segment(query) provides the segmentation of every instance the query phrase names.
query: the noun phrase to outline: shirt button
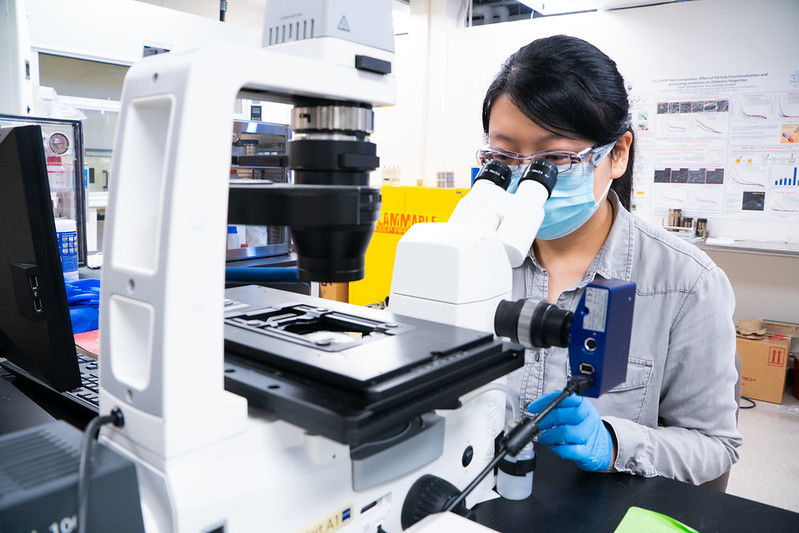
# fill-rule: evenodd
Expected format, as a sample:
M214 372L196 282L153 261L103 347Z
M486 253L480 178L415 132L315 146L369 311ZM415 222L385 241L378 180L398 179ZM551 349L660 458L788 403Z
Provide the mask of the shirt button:
M535 361L538 362L540 361L540 354L537 350L534 356Z

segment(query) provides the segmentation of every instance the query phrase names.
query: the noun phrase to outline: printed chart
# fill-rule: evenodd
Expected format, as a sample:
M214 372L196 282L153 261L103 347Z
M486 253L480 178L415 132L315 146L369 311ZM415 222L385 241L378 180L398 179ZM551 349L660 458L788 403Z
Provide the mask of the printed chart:
M699 216L785 220L799 219L799 90L786 81L780 82L782 76L769 73L726 74L652 80L630 94L631 120L637 139L636 163L634 169L634 207L650 214L662 215L672 208L680 208Z

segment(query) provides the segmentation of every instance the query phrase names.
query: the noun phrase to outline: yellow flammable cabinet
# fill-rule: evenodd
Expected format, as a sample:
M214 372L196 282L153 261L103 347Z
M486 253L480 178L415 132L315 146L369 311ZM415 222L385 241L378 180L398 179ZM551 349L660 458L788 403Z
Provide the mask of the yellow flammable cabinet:
M469 191L469 189L451 189L424 187L383 186L382 193L381 219L377 224L365 257L365 279L349 284L349 303L363 305L384 301L389 294L397 244L404 233L416 222L446 222L457 204Z

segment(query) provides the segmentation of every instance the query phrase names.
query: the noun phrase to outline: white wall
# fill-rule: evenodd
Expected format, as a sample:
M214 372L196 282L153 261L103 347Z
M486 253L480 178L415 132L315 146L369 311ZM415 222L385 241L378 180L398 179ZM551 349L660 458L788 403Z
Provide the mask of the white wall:
M51 0L25 0L27 6L31 46L39 49L56 51L77 57L131 64L141 59L144 44L157 45L176 51L191 49L213 41L221 41L253 46L260 46L260 31L246 29L206 18L131 0L71 0L67 2L58 2Z
M244 28L253 29L259 32L262 30L265 11L268 0L229 0L226 15L226 23ZM219 14L219 0L137 0L139 1L200 16L214 20L218 20ZM395 33L403 33L407 31L406 23L408 8L407 4L399 0L393 0L394 8L394 23Z
M718 266L725 271L734 289L736 300L735 321L746 318L769 319L799 323L799 268L799 258L734 252L714 251L707 252Z
M406 114L406 110L415 108L420 100L421 92L418 86L421 70L414 60L414 55L409 52L413 43L408 35L395 36L395 57L392 67L396 82L396 106L374 109L375 119L375 130L370 139L376 144L381 170L390 167L402 168L403 179L411 175L413 169L420 168L421 160L420 148L422 144L420 136L425 131L421 113ZM373 175L373 184L378 183L381 177L376 171Z
M441 136L446 129L445 106L441 99L440 89L446 83L442 66L448 62L447 47L448 32L463 25L457 16L463 12L461 0L411 0L409 9L395 3L394 14L395 30L403 33L395 36L395 47L396 51L393 70L396 75L397 91L396 106L375 110L375 134L372 139L377 143L382 167L398 167L401 171L401 182L406 185L415 185L420 178L430 185L435 184L435 171L427 165L433 154L428 153L430 136Z
M25 110L33 104L30 92L30 83L25 76L25 61L30 59L30 55L25 53L28 40L26 28L24 24L24 11L15 0L0 0L0 80L0 112L4 111L4 103L6 108L5 112L17 113Z
M576 14L461 29L434 28L430 30L447 36L446 40L429 39L429 46L439 48L429 52L428 65L418 70L435 72L435 84L431 75L425 105L406 107L403 101L403 89L409 81L399 77L398 113L403 121L397 127L408 140L402 145L409 150L416 148L413 139L424 139L422 162L412 161L402 169L403 184L414 184L419 171L430 185L437 171L455 170L456 186L469 186L469 169L474 163L474 151L482 141L481 104L486 90L504 60L520 47L537 38L562 33L586 39L610 55L617 63L628 84L636 85L664 73L703 74L710 72L764 71L774 67L799 69L798 57L784 48L784 36L793 34L799 17L799 3L795 0L694 0L685 2L606 12ZM766 317L799 322L799 259L734 253L712 253L732 281L738 304L736 316ZM717 234L764 240L794 239L799 229L738 220L724 220L722 224L710 228ZM397 64L420 65L426 60L420 57L398 57ZM398 54L409 53L413 48L398 49ZM418 124L426 124L424 132L417 130ZM415 78L420 85L426 80ZM435 116L435 125L429 122Z
M261 31L263 24L266 0L228 0L228 7L225 17L225 23L243 28ZM219 0L139 0L139 1L200 16L217 21L219 17Z
M3 82L0 92L0 112L26 115L28 105L32 106L38 71L38 51L97 61L130 65L141 59L145 44L163 47L178 52L199 47L210 42L220 41L260 47L260 29L251 29L134 0L72 0L59 2L52 0L0 0L0 78ZM30 61L31 81L24 80L24 60Z
M481 139L480 107L486 90L504 60L519 48L537 38L558 34L574 35L594 44L615 60L628 85L636 85L664 73L700 73L766 69L770 65L792 63L799 68L794 54L784 50L783 36L794 32L799 15L799 3L794 0L694 0L692 1L612 11L558 16L454 30L448 33L448 59L440 101L446 102L446 130L440 138L430 140L437 146L435 163L439 166L450 166L457 171L456 178L463 186L468 184L468 167L473 163L475 150Z

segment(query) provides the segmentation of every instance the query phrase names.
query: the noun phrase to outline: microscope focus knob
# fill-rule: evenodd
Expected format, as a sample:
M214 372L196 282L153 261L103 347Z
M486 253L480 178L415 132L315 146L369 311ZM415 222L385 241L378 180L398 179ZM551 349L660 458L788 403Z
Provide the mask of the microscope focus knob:
M449 501L460 493L459 489L449 482L436 476L427 474L421 477L412 485L407 494L403 506L401 516L401 525L404 530L431 514L441 512ZM465 507L465 502L461 502L453 511L462 516L472 519L474 513Z

